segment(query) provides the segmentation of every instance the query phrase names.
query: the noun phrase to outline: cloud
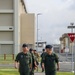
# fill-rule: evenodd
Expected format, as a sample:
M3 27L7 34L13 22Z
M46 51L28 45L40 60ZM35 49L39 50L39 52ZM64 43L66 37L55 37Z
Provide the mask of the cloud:
M63 2L59 9L61 10L65 10L69 8L74 2L74 0L65 0L65 2Z
M73 0L73 4L69 7L69 10L75 11L75 0Z
M39 33L39 39L41 36L43 41L47 41L49 43L59 43L59 39L62 35L62 34L70 32L69 28L68 30L67 28L68 24L69 26L71 22L75 22L75 0L57 0L59 1L55 0L32 0L34 1L30 0L24 0L26 1L26 5L29 13L34 12L35 13L39 13L40 12L43 14L39 16L38 15L38 20L39 30L40 28Z
M62 35L62 34L71 32L69 31L71 30L67 29L67 26L71 24L70 23L75 21L75 16L74 18L75 14L74 15L75 11L70 11L68 10L66 11L55 12L51 14L50 12L50 14L48 13L44 15L43 16L39 21L40 21L39 26L40 24L40 29L43 35L42 34L43 40L47 40L48 43L57 43L57 40L59 44L59 39ZM39 18L40 18L40 17L39 16Z
M32 0L34 1L30 0L25 0L26 6L29 13L33 12L37 13L41 12L41 13L49 11L47 9L47 1L45 0L41 1L43 0Z

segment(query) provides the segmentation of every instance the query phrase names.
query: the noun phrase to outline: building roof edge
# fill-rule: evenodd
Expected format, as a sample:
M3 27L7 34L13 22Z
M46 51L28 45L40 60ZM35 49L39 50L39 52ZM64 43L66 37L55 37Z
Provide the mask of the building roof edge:
M25 4L24 0L21 0L22 4L23 5L24 5L25 12L27 13L26 5Z

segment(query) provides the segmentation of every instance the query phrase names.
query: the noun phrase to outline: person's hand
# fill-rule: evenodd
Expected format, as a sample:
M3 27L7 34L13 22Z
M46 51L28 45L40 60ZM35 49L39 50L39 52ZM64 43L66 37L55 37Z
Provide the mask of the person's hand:
M35 65L35 67L38 67L38 65Z
M38 67L34 67L35 71L37 68Z
M42 67L42 72L44 72L44 69Z
M36 70L38 67L38 65L35 65L34 69Z
M15 69L18 69L19 67L19 65L17 63L14 65Z
M32 68L30 68L30 73L32 70Z
M15 65L15 69L18 69L17 65Z
M57 67L57 71L59 71L59 67Z
M45 66L44 68L44 64L42 64L42 68L44 71Z

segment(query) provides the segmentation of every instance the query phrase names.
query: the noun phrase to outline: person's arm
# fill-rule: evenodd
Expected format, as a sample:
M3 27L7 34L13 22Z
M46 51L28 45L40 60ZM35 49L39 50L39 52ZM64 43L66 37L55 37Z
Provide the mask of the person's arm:
M35 60L34 63L35 67L37 67L38 66Z
M57 71L59 71L59 61L57 64Z
M39 55L41 54L37 53L38 58L41 56Z
M45 69L44 63L42 63L42 69Z
M43 55L41 59L41 64L43 69L45 69L44 62L45 64L45 55Z
M29 64L31 70L32 68L32 57L30 53Z
M32 69L32 64L28 64L30 65L30 69Z
M16 57L14 65L14 66L17 70L19 67L19 53Z
M16 69L20 68L19 67L19 64L16 60L15 63L16 64L14 64Z
M37 66L38 66L36 62L37 60L36 61L36 57L33 53L33 58L34 62L33 60L34 66L35 70Z
M57 64L57 71L59 71L59 58L55 53L55 60Z

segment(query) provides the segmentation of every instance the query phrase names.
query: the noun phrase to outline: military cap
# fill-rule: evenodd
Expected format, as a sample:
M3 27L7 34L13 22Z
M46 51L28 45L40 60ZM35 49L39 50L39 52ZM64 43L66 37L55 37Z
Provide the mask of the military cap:
M31 49L30 47L29 51L33 51L32 47Z
M52 45L45 45L47 46L44 48L48 49L46 48L52 49Z
M22 46L24 49L24 47L28 47L28 45L24 43Z

